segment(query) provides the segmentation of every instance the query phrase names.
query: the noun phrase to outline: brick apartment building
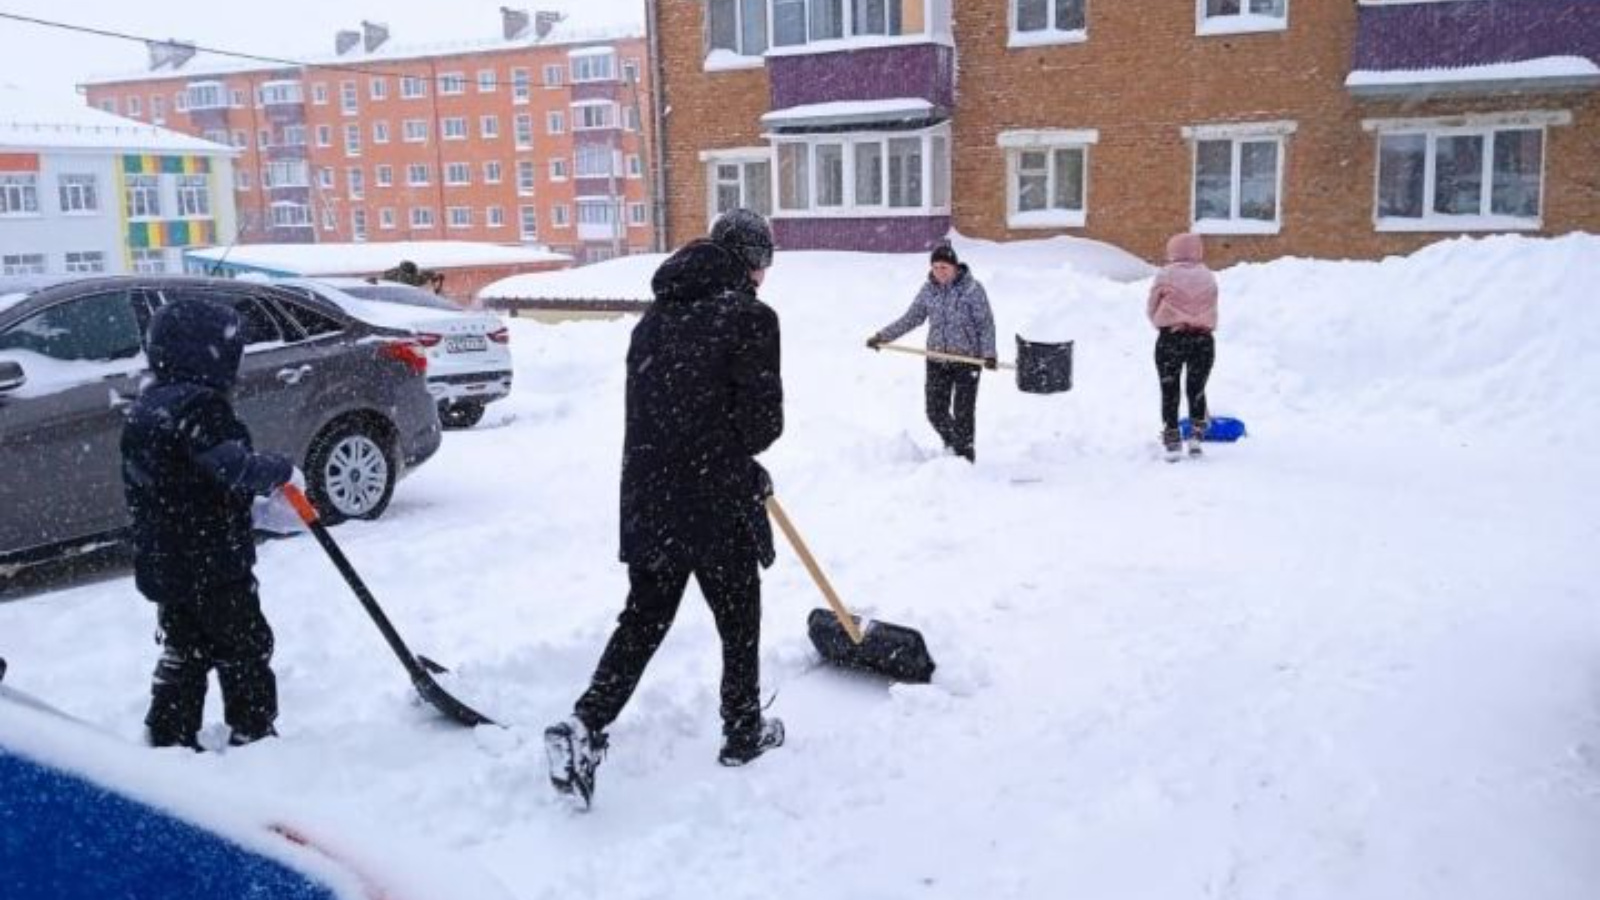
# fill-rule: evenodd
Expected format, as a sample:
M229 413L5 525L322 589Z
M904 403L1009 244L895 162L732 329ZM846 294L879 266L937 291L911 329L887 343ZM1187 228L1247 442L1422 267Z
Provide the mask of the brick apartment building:
M949 0L652 0L663 94L668 237L672 243L701 232L718 209L741 203L772 212L779 243L790 248L924 250L950 230L991 240L1067 234L1105 240L1154 260L1169 234L1189 228L1209 235L1218 262L1281 256L1377 257L1461 233L1600 231L1600 3L1590 0Z
M396 45L383 25L367 22L334 36L334 53L284 67L202 53L180 43L152 44L149 70L132 76L96 79L84 86L92 106L239 148L234 185L242 243L453 240L544 245L585 262L652 250L655 244L650 179L650 76L645 39L636 32L582 32L551 15L503 8L497 38L435 47Z

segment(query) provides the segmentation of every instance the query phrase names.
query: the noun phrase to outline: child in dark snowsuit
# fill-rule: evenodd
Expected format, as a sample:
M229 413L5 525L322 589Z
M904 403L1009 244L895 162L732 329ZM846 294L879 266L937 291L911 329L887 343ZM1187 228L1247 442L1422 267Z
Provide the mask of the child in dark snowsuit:
M277 705L275 677L270 665L274 636L261 610L252 569L255 561L251 511L253 495L267 495L293 478L294 466L284 455L254 452L249 432L233 411L228 394L238 374L243 348L238 315L229 307L200 300L180 300L163 307L152 318L146 348L154 380L130 408L121 441L123 482L132 524L135 578L139 592L157 604L162 655L154 672L151 705L145 721L151 746L185 746L197 750L209 671L217 669L233 745L243 745L274 734Z

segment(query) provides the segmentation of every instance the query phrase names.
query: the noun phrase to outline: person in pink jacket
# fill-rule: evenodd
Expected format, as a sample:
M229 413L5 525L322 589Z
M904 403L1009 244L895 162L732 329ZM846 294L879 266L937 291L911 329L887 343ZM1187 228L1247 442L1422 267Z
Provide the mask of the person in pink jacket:
M1182 448L1178 418L1180 381L1187 369L1185 388L1191 421L1190 455L1198 455L1207 424L1206 384L1215 358L1214 332L1218 321L1218 286L1214 275L1203 261L1203 244L1200 235L1185 232L1169 238L1166 251L1167 263L1156 275L1147 300L1147 316L1159 332L1154 353L1161 393L1162 439L1169 458L1175 459Z

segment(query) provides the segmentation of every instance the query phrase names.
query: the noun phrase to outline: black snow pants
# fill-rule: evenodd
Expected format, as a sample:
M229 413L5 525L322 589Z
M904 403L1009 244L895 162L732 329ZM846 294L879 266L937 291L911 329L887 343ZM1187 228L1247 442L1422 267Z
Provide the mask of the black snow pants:
M237 741L249 741L271 734L278 713L276 681L270 663L274 645L273 633L261 610L254 578L208 589L198 596L158 604L158 620L164 649L153 676L151 705L145 720L153 745L162 746L180 745L198 747L197 738L202 723L209 672L216 668L224 702L225 719Z
M1214 362L1215 348L1213 335L1209 332L1162 328L1155 346L1155 362L1160 383L1162 420L1166 429L1177 429L1179 424L1180 378L1186 393L1191 421L1196 422L1207 420L1206 385Z
M926 412L928 420L948 448L971 461L975 461L975 411L981 371L977 366L961 363L930 360L927 364L925 388Z
M754 558L730 553L729 558L698 566L668 564L660 568L629 565L630 594L588 688L576 705L575 714L591 731L603 731L622 711L673 622L691 575L696 579L712 613L722 646L721 711L725 736L734 740L758 734L760 726L759 679L759 645L761 606L759 565Z

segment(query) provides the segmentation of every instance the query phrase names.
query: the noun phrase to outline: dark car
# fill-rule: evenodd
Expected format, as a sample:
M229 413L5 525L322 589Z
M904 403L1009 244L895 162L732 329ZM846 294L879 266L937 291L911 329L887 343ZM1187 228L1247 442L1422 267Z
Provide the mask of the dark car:
M360 321L320 298L271 286L200 277L130 276L83 279L0 295L0 566L52 556L60 549L119 536L129 523L121 485L119 444L124 411L149 379L142 339L154 310L178 298L195 298L232 307L240 314L246 347L232 401L250 430L257 448L289 454L306 473L308 494L327 520L379 517L389 502L397 479L432 455L440 445L441 426L425 381L426 357L408 333Z

